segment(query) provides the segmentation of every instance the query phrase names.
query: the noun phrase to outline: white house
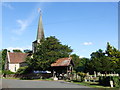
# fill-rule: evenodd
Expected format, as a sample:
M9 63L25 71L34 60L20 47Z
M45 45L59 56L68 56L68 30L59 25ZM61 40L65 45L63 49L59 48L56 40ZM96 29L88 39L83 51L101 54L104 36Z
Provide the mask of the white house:
M6 62L5 65L5 69L8 70L13 71L11 72L16 72L19 68L27 65L25 62L25 60L28 55L27 53L15 52L7 52Z

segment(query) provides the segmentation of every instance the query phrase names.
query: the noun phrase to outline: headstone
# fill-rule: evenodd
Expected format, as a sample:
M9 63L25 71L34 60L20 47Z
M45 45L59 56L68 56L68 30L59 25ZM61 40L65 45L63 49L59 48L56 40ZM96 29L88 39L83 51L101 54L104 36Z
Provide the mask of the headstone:
M59 79L55 76L54 79L55 81Z
M119 76L118 72L116 76Z
M90 82L90 78L91 78L89 75L88 81Z
M113 73L111 73L111 76L113 76Z
M96 72L94 70L94 77L96 77Z
M87 82L87 79L85 77L85 82Z
M87 72L87 76L89 76L89 72Z
M113 81L110 81L110 84L112 88L113 86Z

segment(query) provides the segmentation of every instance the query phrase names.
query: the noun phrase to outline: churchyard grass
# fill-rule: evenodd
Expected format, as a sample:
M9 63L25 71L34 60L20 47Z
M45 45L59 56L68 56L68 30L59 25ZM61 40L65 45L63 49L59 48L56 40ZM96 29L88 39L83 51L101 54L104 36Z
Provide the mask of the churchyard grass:
M72 81L72 83L78 84L91 87L94 88L112 88L109 86L103 86L99 85L99 82L82 82ZM114 87L113 86L113 88L114 88Z

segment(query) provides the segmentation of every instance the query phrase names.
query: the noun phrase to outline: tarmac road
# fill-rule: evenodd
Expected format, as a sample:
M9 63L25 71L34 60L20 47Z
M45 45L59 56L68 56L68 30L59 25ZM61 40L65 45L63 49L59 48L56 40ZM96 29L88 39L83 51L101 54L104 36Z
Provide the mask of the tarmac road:
M2 79L2 88L91 88L89 87L77 84L75 84L63 81L46 81L32 80L22 80L8 79Z

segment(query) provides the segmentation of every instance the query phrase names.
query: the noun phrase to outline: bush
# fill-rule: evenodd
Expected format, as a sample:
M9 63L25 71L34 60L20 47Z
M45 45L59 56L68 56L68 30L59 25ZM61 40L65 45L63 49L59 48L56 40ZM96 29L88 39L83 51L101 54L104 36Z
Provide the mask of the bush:
M76 73L81 77L81 82L83 82L86 75L86 73L80 72Z
M7 75L14 74L16 73L9 71L11 70L5 70L3 71L2 72L2 73Z
M100 76L99 79L99 84L105 86L110 86L110 80L112 80L114 84L114 87L120 87L120 77L118 76Z
M27 74L31 72L31 69L27 66L23 66L25 67L21 67L17 70L16 75L20 75Z
M116 87L120 87L120 77L116 76L115 76L111 79L113 79L114 85Z
M99 84L105 86L110 86L110 77L109 76L105 77L107 76L100 76L99 79Z

